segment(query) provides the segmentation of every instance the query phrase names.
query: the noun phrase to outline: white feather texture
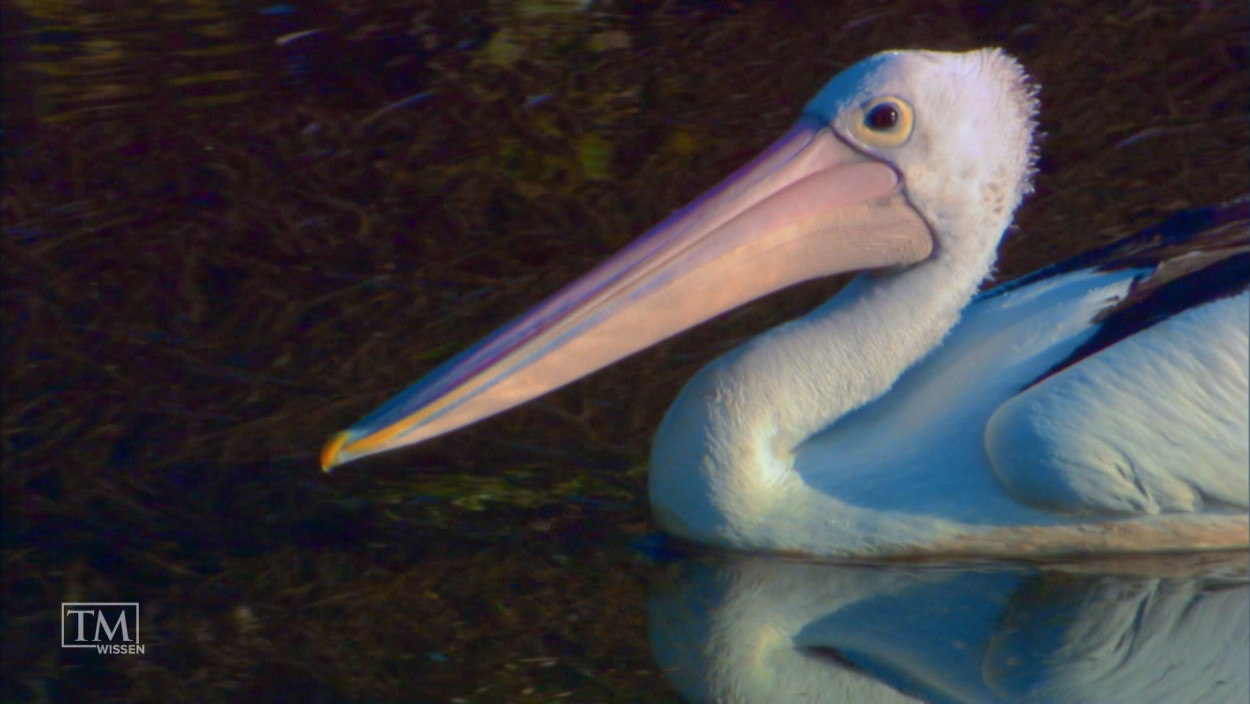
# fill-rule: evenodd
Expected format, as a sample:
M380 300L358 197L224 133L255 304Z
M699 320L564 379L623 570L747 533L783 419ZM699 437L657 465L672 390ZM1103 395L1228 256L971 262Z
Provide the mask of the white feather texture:
M1250 505L1250 473L1225 471L1229 467L1250 467L1245 433L1248 426L1247 351L1250 332L1250 295L1250 291L1182 312L1084 360L1007 401L993 415L986 430L986 449L1001 481L1017 500L1050 509L1077 513L1104 512L1148 514L1229 510L1243 513Z

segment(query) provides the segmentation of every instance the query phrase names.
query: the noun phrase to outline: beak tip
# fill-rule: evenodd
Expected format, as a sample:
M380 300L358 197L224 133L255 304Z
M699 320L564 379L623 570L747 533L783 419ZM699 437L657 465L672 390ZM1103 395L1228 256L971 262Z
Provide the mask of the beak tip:
M336 467L348 461L340 455L345 444L351 439L351 435L350 431L340 431L334 435L327 441L322 450L320 456L320 462L323 472L328 474Z

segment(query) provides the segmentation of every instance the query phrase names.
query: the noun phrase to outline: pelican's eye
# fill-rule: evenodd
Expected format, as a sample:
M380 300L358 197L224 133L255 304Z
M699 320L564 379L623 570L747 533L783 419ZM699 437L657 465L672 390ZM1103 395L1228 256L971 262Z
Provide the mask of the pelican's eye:
M913 126L913 114L910 106L903 100L893 97L885 97L873 100L864 106L861 120L857 127L858 136L867 144L874 147L896 147L907 141L911 134Z
M874 131L880 132L892 130L897 124L900 118L898 110L892 103L880 103L871 109L865 116L865 126Z

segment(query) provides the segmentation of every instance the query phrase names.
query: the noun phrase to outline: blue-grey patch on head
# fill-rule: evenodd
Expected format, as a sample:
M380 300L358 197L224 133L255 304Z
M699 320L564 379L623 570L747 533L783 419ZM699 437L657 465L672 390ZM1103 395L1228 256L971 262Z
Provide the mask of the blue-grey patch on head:
M865 86L877 83L876 74L894 59L895 52L885 52L873 56L856 63L831 79L804 108L803 114L815 117L828 124L844 110L865 98Z

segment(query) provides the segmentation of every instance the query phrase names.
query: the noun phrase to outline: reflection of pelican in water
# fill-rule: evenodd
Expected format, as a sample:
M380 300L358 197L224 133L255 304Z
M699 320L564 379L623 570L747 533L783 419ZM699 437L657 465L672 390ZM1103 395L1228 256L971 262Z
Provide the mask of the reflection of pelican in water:
M731 546L824 554L995 553L1008 555L1242 546L1247 543L1247 339L1250 321L1245 203L1195 216L1209 227L1171 229L974 297L994 263L997 245L1030 181L1035 92L1016 62L997 50L964 53L896 52L877 55L846 70L820 91L791 132L720 186L527 314L435 371L326 445L325 467L427 439L526 401L732 307L798 281L850 270L871 270L814 312L762 335L711 363L686 385L658 431L652 457L650 498L661 525L688 538Z
M1239 702L1250 698L1250 590L1245 553L1088 562L1032 568L1019 565L829 565L738 555L683 563L652 589L648 607L648 628L656 660L671 682L691 701L740 702L872 703L921 700L930 702L1139 703Z

